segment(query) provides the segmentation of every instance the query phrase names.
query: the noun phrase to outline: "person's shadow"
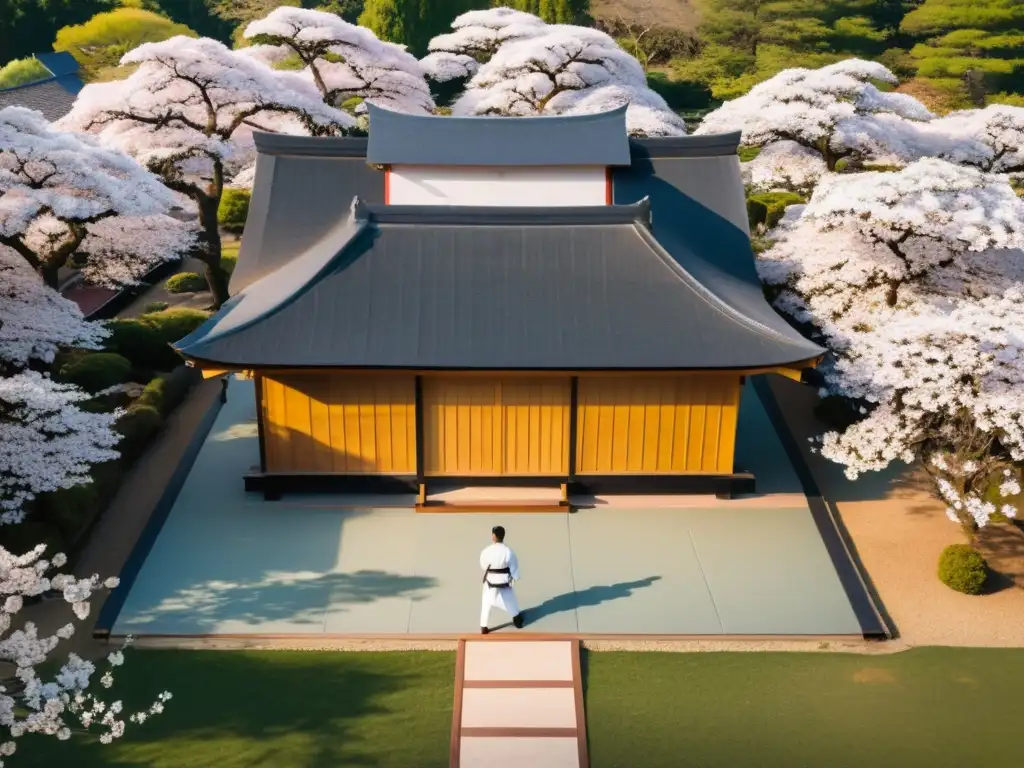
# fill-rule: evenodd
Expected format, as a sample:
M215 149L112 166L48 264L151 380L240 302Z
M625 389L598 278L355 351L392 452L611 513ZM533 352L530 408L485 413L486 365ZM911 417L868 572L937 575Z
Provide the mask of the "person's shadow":
M524 608L527 624L530 624L543 617L588 606L596 606L614 600L629 597L635 590L650 586L656 581L660 580L662 576L651 576L636 581L622 582L609 585L590 587L581 591L574 591L555 596L534 607Z

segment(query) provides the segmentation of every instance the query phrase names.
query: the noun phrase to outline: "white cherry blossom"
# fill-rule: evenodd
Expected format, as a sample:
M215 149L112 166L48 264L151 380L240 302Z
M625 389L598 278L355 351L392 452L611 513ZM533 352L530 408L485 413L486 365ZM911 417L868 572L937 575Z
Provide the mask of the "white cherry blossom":
M371 30L348 23L333 13L285 6L274 10L264 18L248 23L243 36L260 46L259 56L276 60L289 54L296 55L305 65L303 72L311 77L326 103L340 106L347 99L358 97L390 110L415 114L432 114L434 105L421 63L401 45L379 40Z
M546 31L548 24L535 15L505 7L496 7L463 13L452 22L452 32L435 36L428 45L429 52L420 62L432 80L441 82L472 77L505 43L540 36Z
M632 136L669 136L685 134L685 124L647 84L645 72L637 60L625 51L609 36L598 30L568 25L548 25L541 35L504 44L471 78L462 94L451 106L454 115L491 115L508 116L588 114L602 112L627 104L627 129Z

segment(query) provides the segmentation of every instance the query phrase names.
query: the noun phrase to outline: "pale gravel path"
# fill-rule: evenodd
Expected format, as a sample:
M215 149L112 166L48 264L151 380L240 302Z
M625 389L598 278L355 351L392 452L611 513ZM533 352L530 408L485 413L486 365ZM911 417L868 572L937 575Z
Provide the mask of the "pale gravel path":
M868 473L852 483L844 478L841 467L809 452L807 437L818 432L813 415L814 390L775 376L770 383L824 496L833 501L866 570L880 596L904 647L921 646L1024 647L1024 590L1012 586L994 594L969 596L957 593L940 583L936 574L939 555L946 545L965 542L959 528L945 517L944 507L931 494L927 481L917 472Z

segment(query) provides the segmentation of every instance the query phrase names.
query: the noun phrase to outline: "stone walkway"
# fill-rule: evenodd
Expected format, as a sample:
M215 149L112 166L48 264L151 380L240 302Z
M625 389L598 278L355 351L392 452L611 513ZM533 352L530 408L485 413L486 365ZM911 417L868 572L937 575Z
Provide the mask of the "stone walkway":
M450 761L451 768L517 768L524 765L533 768L587 768L588 760L579 642L574 640L526 641L489 638L477 640L460 641L458 650Z

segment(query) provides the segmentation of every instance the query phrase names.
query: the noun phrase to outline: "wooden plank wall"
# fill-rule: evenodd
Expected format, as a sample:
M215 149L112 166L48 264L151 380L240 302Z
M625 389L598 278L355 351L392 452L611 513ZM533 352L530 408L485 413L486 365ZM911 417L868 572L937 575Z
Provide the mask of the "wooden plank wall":
M432 475L564 475L568 472L568 447L570 384L568 377L465 377L429 376L423 379L425 451L425 474Z
M263 376L262 381L267 472L320 472L342 474L412 474L416 473L415 378L410 375L376 375L340 376L311 373Z
M694 376L580 377L578 381L577 474L593 474L732 473L739 398L739 375L724 374Z

